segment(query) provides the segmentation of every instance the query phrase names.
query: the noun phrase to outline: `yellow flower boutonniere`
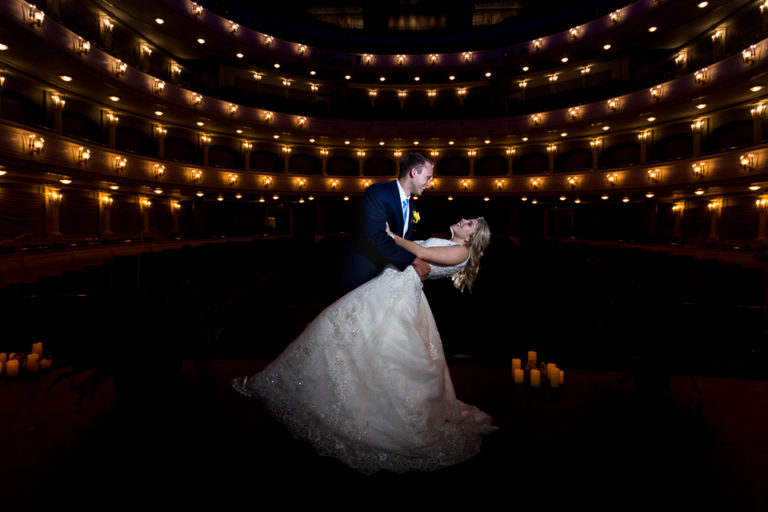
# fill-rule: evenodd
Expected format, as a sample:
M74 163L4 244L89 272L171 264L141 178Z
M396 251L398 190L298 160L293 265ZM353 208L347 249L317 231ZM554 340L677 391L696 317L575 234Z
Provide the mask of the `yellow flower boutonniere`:
M413 224L417 224L420 220L420 216L419 212L414 210L412 213L412 222Z

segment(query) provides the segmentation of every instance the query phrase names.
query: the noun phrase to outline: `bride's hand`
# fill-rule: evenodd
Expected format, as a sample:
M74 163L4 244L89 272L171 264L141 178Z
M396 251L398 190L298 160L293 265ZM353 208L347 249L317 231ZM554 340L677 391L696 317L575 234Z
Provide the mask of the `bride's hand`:
M385 230L388 236L393 237L394 237L394 235L391 231L389 227L388 222L385 222Z

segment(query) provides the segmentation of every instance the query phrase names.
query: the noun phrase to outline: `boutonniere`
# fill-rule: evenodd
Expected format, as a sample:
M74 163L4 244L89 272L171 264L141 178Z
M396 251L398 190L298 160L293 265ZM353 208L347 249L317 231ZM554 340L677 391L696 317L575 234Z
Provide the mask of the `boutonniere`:
M417 224L420 220L420 216L419 212L414 210L412 213L412 222L413 224Z

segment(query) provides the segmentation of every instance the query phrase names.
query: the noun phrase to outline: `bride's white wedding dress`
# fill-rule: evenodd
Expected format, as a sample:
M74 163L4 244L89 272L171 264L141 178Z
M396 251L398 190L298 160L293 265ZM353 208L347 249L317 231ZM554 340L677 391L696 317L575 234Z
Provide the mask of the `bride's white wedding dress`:
M251 377L235 379L232 384L240 393L260 398L268 410L297 437L310 442L320 454L335 457L360 472L431 470L463 461L479 453L482 435L496 430L487 414L456 399L439 334L419 278L412 266L401 272L388 266L379 276L348 293L323 311L280 355L261 372ZM451 267L433 265L428 278L449 277L465 265L467 261ZM457 245L449 240L433 238L419 243L426 246Z

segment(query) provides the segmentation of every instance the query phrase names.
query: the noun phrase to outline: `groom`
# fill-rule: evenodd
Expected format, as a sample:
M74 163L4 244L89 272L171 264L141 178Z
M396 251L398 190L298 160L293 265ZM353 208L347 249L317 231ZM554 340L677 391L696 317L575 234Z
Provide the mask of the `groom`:
M362 210L352 245L347 254L340 284L345 292L355 288L376 276L386 265L391 264L403 271L411 264L421 279L425 279L430 270L429 264L397 245L393 239L386 234L385 227L387 222L391 231L409 240L412 240L412 195L420 195L428 188L434 173L432 161L418 153L408 153L401 158L397 180L373 184L367 189L363 199Z

